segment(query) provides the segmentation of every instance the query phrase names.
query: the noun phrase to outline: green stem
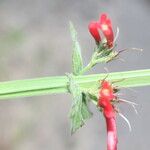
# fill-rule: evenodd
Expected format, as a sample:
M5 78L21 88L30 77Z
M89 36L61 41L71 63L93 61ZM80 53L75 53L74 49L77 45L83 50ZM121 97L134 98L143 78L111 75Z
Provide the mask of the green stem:
M69 81L67 76L60 76L56 77L45 77L41 78L24 80L20 80L5 82L1 82L0 85L0 99L4 99L20 97L34 96L50 94L64 93L68 93L68 83ZM150 69L145 69L147 70L128 71L124 72L120 72L110 73L107 78L107 80L114 81L121 81L114 84L121 87L133 87L146 86L150 85ZM91 88L92 85L96 84L107 76L107 74L97 74L93 75L89 75L79 76L74 77L74 79L81 87L82 88L87 88L85 89Z
M95 64L95 62L94 64L91 60L90 62L87 66L83 68L81 72L80 71L79 75L83 75L83 74L91 69Z
M95 61L98 54L97 52L94 52L90 61L88 65L82 69L80 73L79 74L79 75L83 75L85 72L89 71L92 67L96 65L96 61Z

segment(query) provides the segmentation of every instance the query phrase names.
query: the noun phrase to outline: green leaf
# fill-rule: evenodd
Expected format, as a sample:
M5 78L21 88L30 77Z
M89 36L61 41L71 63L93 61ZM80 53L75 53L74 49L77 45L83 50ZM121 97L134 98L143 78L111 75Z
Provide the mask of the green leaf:
M82 107L81 111L84 122L85 121L93 116L92 115L92 114L88 107L88 102L87 98L88 98L86 94L84 93L82 93Z
M70 30L73 43L73 51L72 60L72 64L73 74L75 75L79 75L80 72L83 68L83 63L81 54L81 50L77 37L77 33L75 29L73 24L70 22Z
M71 134L75 133L77 129L78 129L84 125L86 120L90 118L92 115L92 114L89 110L87 103L86 95L82 93L82 92L78 84L76 83L75 82L72 75L68 75L69 79L69 88L71 95L72 93L73 99L72 105L70 113L71 125Z

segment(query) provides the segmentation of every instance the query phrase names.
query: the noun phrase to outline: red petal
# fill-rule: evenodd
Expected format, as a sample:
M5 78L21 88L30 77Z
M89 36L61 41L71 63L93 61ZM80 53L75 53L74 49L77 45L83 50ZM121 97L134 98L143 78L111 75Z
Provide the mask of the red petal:
M95 41L99 43L101 40L101 39L100 35L98 31L97 22L91 22L88 27L89 31L95 40Z
M109 88L111 85L108 81L104 80L103 80L101 84L101 87L105 88Z
M100 18L100 24L105 23L107 19L107 13L106 15L105 13L101 15Z
M109 18L108 19L106 14L102 14L100 18L99 24L99 28L101 29L103 33L106 38L108 47L111 48L113 46L114 36L112 28L111 21Z
M104 79L101 83L101 88L99 92L99 94L100 98L104 98L108 100L109 101L113 100L115 97L114 91L112 85L110 84L111 83L105 80Z
M112 27L111 20L109 19L107 19L106 24L110 27Z
M101 25L101 29L103 33L106 38L108 47L111 48L113 46L114 36L113 31L111 27L105 24L103 25ZM105 27L106 25L106 29Z
M101 89L99 94L101 98L105 98L109 101L113 100L115 97L115 96L112 89L109 89L103 88Z
M109 102L105 97L101 97L98 102L98 106L103 107L101 108L106 108L109 104Z

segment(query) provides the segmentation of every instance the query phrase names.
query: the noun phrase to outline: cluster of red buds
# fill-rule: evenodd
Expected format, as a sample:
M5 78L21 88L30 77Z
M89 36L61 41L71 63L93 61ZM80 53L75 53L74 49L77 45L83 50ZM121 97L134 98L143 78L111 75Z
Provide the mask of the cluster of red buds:
M100 31L102 32L107 41L107 44L108 48L114 47L113 46L114 38L114 34L112 28L111 20L108 18L106 14L102 14L99 20L97 21L91 21L88 27L91 34L95 40L98 45L101 41L102 41L100 33Z

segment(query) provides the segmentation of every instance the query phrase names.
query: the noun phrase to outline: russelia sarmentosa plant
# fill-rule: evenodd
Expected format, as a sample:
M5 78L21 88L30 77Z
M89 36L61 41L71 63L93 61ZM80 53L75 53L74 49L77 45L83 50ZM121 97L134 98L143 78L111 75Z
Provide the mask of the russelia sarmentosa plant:
M120 53L129 49L125 49L118 51L116 49L116 39L120 30L117 27L117 33L118 34L114 35L113 29L111 21L106 14L101 14L99 21L90 21L88 28L90 33L94 39L96 44L90 61L85 67L83 61L82 57L81 50L77 37L77 33L73 25L70 21L70 29L73 43L72 66L72 73L68 73L64 76L58 77L45 77L41 78L24 80L20 80L5 82L0 82L0 99L4 99L21 97L31 96L35 96L47 94L68 93L72 95L73 99L70 113L71 127L71 132L72 134L78 129L84 125L86 120L90 118L92 114L88 106L89 102L92 102L100 112L102 112L106 122L107 134L107 150L117 150L117 142L118 144L117 131L116 118L118 113L126 121L129 126L130 131L132 129L128 120L120 111L118 107L119 103L125 103L130 104L134 109L137 113L135 106L138 104L120 98L118 93L122 87L134 87L145 86L150 85L150 69L132 71L118 72L106 74L102 74L83 75L99 63L108 63L118 58ZM140 49L132 48L132 50L138 50Z

